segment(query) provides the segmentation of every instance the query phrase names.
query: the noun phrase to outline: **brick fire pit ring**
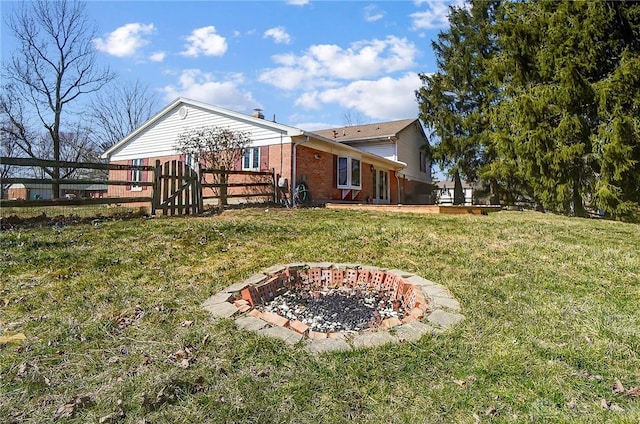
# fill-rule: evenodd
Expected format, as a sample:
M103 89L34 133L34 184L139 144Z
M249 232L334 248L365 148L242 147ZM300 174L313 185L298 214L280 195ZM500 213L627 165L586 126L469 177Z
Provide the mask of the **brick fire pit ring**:
M304 343L309 352L318 353L379 346L384 344L418 340L426 333L439 333L464 319L459 303L445 287L409 272L355 264L335 263L313 263L309 262L272 266L239 283L235 283L207 299L202 305L215 318L235 318L235 323L239 328L282 340L288 344ZM304 292L311 302L329 294L351 296L356 293L369 302L393 305L393 312L388 308L381 313L376 310L368 328L354 331L318 331L316 321L311 322L288 311L284 313L285 306L270 306L281 297L293 293Z

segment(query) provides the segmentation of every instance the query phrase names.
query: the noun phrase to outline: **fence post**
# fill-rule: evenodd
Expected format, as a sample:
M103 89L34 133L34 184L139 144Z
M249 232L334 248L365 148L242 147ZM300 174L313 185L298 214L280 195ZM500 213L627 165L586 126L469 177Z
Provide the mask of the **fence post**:
M160 160L156 160L154 169L153 174L153 184L152 188L153 192L152 197L152 215L156 215L156 210L160 207L161 181L161 164Z
M203 199L203 188L201 183L202 179L202 168L200 163L198 163L198 169L196 177L195 185L195 189L197 198L197 213L200 214L204 212Z
M273 191L272 192L272 203L275 204L277 199L276 200L277 188L277 182L276 177L275 168L271 168L272 186Z
M225 207L228 203L227 202L227 185L228 177L226 172L226 168L225 166L221 166L221 170L220 177L221 184L220 189L220 204Z

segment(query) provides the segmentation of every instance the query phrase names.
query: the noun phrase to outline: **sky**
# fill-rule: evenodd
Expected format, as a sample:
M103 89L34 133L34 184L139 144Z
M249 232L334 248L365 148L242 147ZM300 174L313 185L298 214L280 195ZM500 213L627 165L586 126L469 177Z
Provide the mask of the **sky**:
M178 97L184 97L248 114L261 108L266 118L309 131L352 124L362 124L418 117L415 90L421 86L419 73L431 73L437 70L431 43L440 31L448 27L447 16L449 1L440 0L392 1L339 1L286 0L282 1L90 1L86 3L88 20L97 27L93 44L98 51L97 58L100 66L107 66L118 75L117 83L141 82L158 95L160 109ZM16 46L6 30L5 16L16 3L2 1L2 61L6 60Z

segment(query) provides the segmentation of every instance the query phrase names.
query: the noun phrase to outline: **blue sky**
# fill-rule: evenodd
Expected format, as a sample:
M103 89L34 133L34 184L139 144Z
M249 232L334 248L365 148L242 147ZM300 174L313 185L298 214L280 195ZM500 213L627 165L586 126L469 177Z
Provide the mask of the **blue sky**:
M354 124L418 117L414 91L421 86L417 73L435 72L436 68L431 42L447 24L448 1L292 1L198 1L194 2L160 1L91 1L87 3L88 18L98 27L94 43L100 64L110 67L122 82L139 80L158 93L161 108L180 95L248 114L259 107L268 119L308 130L344 125L348 115ZM2 20L2 57L5 61L14 46ZM14 4L1 2L3 18Z

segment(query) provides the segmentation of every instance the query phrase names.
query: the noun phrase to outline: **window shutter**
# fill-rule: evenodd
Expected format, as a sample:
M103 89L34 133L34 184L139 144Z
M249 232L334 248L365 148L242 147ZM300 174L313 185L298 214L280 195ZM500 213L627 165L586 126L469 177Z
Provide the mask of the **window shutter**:
M149 175L147 175L149 171L144 170L146 171L141 171L140 176L141 174L141 182L145 182L149 181L148 176ZM148 164L148 158L143 158L142 160L142 164L143 166L147 166ZM142 186L142 190L146 190L149 188L146 186Z
M244 156L244 152L241 148L240 150L240 152L237 156L234 162L234 170L242 170L242 163Z
M269 146L261 146L260 149L260 171L268 171L269 169Z
M127 171L126 180L127 181L131 182L132 180L132 169L129 168ZM127 165L132 166L133 164L133 160L128 160L127 163ZM126 188L127 190L131 190L132 186L131 185L127 185Z
M337 161L338 163L338 156L333 154L332 159L332 185L335 189L336 188L338 184L337 176L338 168Z

